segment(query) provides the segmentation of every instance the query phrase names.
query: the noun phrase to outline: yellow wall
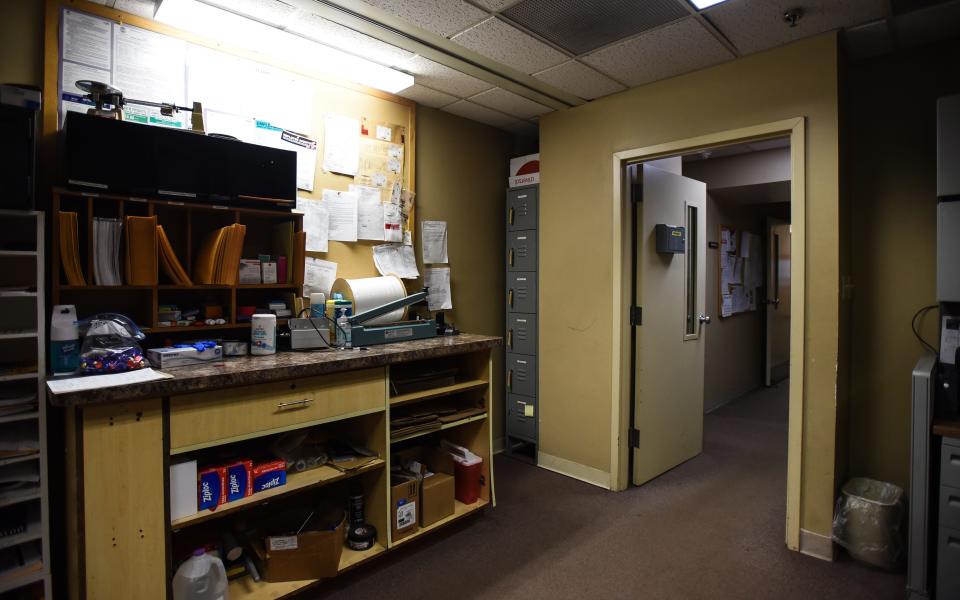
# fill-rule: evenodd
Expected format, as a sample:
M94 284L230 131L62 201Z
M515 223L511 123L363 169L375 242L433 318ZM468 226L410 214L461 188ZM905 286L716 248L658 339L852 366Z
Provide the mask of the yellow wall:
M508 163L513 141L505 132L434 109L417 107L417 220L446 220L448 227L448 251L454 309L445 314L462 331L502 336L505 328L505 241L504 210ZM503 348L494 350L493 438L501 438L503 429ZM417 243L418 259L422 249Z
M614 281L609 244L614 228L612 217L612 156L614 152L801 116L806 117L807 260L805 378L801 527L829 535L834 491L834 466L838 305L838 236L837 47L835 35L829 34L612 96L572 109L541 118L541 145L540 430L541 452L601 471L610 470L611 377L612 361L610 300Z
M0 76L0 83L18 83L40 86L42 82L42 24L43 0L0 0L2 15L0 15Z
M852 311L849 476L870 476L905 486L909 483L910 376L912 368L923 351L910 330L910 320L916 309L935 303L936 179L936 142L935 99L939 96L960 93L955 67L960 61L960 41L846 66L844 72L845 110L844 117L846 196L851 211L851 258L854 289ZM927 341L938 347L935 312L927 316L923 329Z

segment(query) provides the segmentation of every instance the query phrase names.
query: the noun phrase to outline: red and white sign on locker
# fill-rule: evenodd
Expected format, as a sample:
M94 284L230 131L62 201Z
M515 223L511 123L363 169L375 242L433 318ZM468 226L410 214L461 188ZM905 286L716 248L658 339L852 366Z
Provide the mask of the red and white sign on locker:
M530 185L538 184L540 167L539 160L539 153L537 153L510 159L510 166L509 187L513 188Z

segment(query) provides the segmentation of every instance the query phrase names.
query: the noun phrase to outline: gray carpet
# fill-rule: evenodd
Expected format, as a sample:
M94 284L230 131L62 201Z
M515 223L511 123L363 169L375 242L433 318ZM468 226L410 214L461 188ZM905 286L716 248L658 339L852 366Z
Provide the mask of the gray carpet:
M640 488L616 494L500 456L496 458L497 507L427 537L311 591L304 596L329 599L363 598L418 599L581 599L585 598L672 599L900 599L904 597L904 576L862 567L843 556L837 562L829 563L788 551L784 545L785 480L787 419L786 383L777 388L752 393L706 416L704 453Z

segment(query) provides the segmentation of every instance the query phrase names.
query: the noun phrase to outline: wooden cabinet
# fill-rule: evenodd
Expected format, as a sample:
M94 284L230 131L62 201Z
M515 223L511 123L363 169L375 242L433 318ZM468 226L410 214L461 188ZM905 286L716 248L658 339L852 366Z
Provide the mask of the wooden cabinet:
M500 339L465 335L459 340L423 340L395 345L411 349L412 362L394 349L369 349L364 358L382 357L381 367L363 363L361 368L320 375L310 374L311 364L330 364L315 354L297 355L304 362L291 368L298 376L237 387L144 397L142 390L131 389L129 399L87 404L75 395L70 398L67 425L69 515L68 547L79 549L69 562L70 598L126 598L169 600L172 578L179 563L190 551L241 521L249 525L289 507L314 506L323 501L338 502L362 489L367 521L375 526L379 535L375 547L361 553L344 548L339 571L353 569L391 549L495 504L490 429L490 350ZM341 471L328 465L287 474L287 484L205 511L171 520L167 496L170 487L168 465L182 459L229 456L239 448L257 448L268 454L277 436L304 431L317 438L349 439L372 450L378 457L357 470ZM469 505L457 502L455 513L399 541L391 540L389 487L391 464L396 452L413 444L437 445L442 438L464 446L483 458L480 499ZM431 406L434 402L467 405L473 413L428 430L392 440L390 428L391 412ZM230 600L285 598L324 584L321 580L267 582L244 576L230 581ZM395 381L423 371L447 374L436 382L419 382L416 391L397 389ZM343 360L355 360L356 354L343 352Z

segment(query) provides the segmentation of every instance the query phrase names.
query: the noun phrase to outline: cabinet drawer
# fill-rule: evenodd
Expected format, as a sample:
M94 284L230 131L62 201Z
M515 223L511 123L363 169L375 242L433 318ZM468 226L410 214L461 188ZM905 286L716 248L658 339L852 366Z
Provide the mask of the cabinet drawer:
M507 408L506 431L508 435L520 437L528 441L537 442L537 419L535 398L513 394L507 394Z
M170 402L170 444L172 452L286 430L305 425L385 408L386 400L385 368L376 368L221 390L171 397Z
M936 558L936 599L954 599L960 597L960 557L960 531L940 526L938 533L938 550Z
M943 485L955 488L960 488L960 447L942 443L941 446L941 485Z
M945 486L941 486L939 500L939 525L957 530L960 530L960 489Z

